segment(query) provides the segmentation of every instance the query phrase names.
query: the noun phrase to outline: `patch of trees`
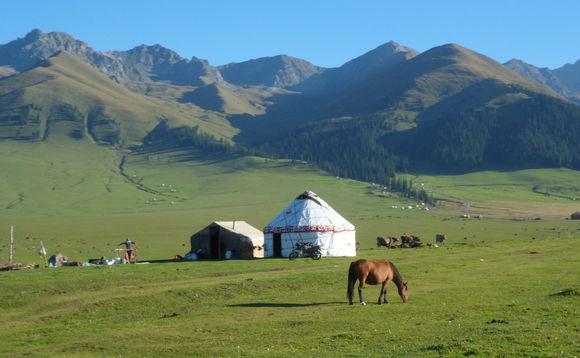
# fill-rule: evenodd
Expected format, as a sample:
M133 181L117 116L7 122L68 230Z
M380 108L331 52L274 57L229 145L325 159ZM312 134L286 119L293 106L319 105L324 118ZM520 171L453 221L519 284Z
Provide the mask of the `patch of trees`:
M390 134L384 141L387 147L392 149L404 142L413 143L406 152L414 169L428 166L434 170L451 169L463 171L487 168L566 167L580 170L580 107L549 96L538 95L533 98L522 100L498 109L490 109L457 113L452 116L431 121L405 133Z
M386 184L389 179L393 177L399 164L402 164L397 157L386 151L385 147L378 143L376 135L385 130L376 119L364 120L348 120L321 122L289 133L283 137L277 138L258 145L257 150L264 155L276 158L288 158L306 161L316 165L322 169L338 176Z
M417 188L413 181L407 178L402 176L397 176L395 175L387 181L386 187L389 191L399 193L402 197L416 200L420 202L426 203L435 206L436 201L432 194L428 193L424 188Z
M400 193L402 197L411 198L434 205L434 198L422 189L415 188L411 182L404 178L396 176L396 171L406 171L409 164L407 159L388 151L379 139L389 129L379 117L339 120L321 122L289 133L285 136L261 144L254 149L261 155L276 158L287 158L309 162L323 170L337 176L376 183L385 187L390 191Z

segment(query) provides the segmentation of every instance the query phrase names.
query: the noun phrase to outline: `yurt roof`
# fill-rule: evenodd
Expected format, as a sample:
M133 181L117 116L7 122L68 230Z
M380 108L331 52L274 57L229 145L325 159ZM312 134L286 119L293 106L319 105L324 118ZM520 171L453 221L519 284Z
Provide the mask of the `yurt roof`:
M216 221L213 223L229 231L251 238L261 237L263 236L263 232L244 221Z
M310 191L306 191L301 194L290 204L264 228L264 233L279 232L325 232L354 231L355 227L331 207L315 193Z

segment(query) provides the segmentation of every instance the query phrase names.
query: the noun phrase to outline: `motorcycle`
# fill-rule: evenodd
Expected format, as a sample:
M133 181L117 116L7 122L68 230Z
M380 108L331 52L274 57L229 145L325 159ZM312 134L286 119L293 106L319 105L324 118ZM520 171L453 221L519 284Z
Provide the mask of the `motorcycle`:
M289 256L290 261L300 257L310 257L315 260L319 260L322 255L321 249L319 245L313 245L309 243L301 242L296 243L294 248L291 252Z

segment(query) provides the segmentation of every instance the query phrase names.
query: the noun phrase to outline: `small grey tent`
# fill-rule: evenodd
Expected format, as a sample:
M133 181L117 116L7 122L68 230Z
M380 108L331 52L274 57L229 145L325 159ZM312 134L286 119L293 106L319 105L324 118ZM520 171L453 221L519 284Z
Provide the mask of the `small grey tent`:
M244 221L215 221L191 236L191 249L190 253L195 254L200 259L241 259L260 258L264 257L264 236L261 230L256 229Z

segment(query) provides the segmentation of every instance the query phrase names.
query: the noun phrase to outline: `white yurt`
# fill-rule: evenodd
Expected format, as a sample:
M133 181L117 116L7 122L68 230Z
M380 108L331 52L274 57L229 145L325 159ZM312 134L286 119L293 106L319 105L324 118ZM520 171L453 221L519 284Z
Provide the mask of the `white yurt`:
M300 195L264 228L264 248L266 257L288 257L294 246L299 241L306 242L316 245L321 245L322 256L356 256L355 227L332 208L316 194L310 191L306 191Z

